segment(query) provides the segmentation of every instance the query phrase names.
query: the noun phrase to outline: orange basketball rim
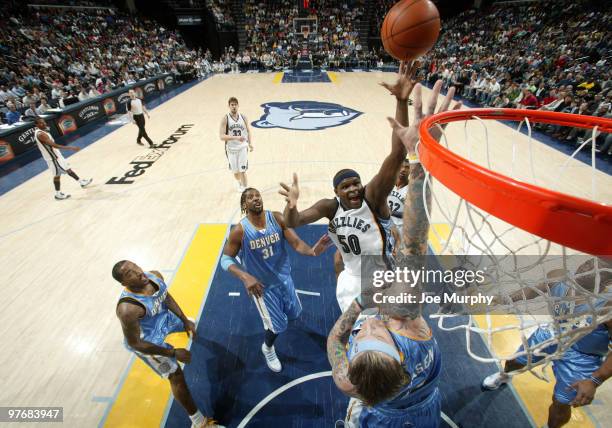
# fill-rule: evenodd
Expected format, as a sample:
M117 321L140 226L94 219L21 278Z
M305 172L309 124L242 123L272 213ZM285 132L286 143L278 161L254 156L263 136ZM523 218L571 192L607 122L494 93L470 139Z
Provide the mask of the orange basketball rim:
M562 193L513 179L470 161L454 153L433 139L429 131L434 126L459 121L469 120L476 116L481 119L519 121L527 119L531 122L582 128L595 128L602 133L612 133L612 119L564 113L516 109L490 109L484 108L442 112L424 119L420 126L419 159L428 172L450 190L477 207L504 221L540 237L579 251L596 255L612 255L612 206Z

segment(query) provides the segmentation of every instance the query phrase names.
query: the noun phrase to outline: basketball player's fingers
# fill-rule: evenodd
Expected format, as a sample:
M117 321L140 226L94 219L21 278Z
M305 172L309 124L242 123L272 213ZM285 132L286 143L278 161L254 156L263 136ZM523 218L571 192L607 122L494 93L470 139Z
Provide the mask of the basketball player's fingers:
M394 131L400 129L402 126L395 119L391 117L387 117L387 119L390 125L393 129Z
M432 88L432 93L428 101L426 109L426 114L427 116L431 115L435 113L435 108L437 104L442 85L442 80L438 80L434 85L433 90Z
M298 178L297 173L294 172L293 175L293 185L298 186Z
M421 85L417 83L413 91L413 105L415 113L415 118L416 122L421 120L423 116L422 105L422 89Z
M463 105L461 101L459 101L452 107L452 111L461 109ZM448 123L446 123L440 126L444 130L448 125Z
M288 191L280 190L279 189L278 193L286 198L286 200L288 200L289 194L289 192Z
M447 92L447 93L438 111L438 112L442 112L447 111L454 96L455 92L455 87L451 87Z
M400 76L400 77L405 74L406 64L406 62L404 61L400 61L399 69L398 73Z
M414 78L418 69L420 65L420 63L418 60L414 60L416 61L413 61L410 67L408 74L409 77L414 80Z
M282 188L287 191L291 190L290 189L290 186L282 182L279 183Z

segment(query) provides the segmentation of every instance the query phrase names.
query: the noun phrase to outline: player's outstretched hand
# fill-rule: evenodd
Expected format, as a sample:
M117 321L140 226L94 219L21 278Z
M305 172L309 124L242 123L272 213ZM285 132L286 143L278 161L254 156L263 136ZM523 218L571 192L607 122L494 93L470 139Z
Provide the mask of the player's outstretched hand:
M570 404L574 407L578 407L591 404L593 400L595 393L596 389L596 385L589 379L585 379L574 383L567 389L574 389L577 393L575 398Z
M293 209L297 205L297 201L299 197L299 193L298 178L296 173L293 173L293 181L291 186L281 182L280 185L282 188L278 193L285 197L285 201L289 204L289 208Z
M191 354L189 350L182 348L176 348L175 351L175 357L177 361L182 362L187 364L190 363L191 359Z
M333 243L331 239L328 234L324 234L315 244L312 248L314 256L318 256L326 251Z
M247 275L247 279L244 282L245 288L247 289L247 293L252 296L259 297L263 297L263 285L256 278L251 275Z
M195 323L192 321L188 319L187 318L184 322L185 331L188 335L192 339L197 335Z
M66 146L66 148L72 151L77 152L81 149L80 148L76 146Z
M389 117L387 118L393 130L405 145L409 155L416 155L416 145L419 139L419 127L422 120L434 114L436 110L438 99L442 85L442 81L438 79L433 88L432 93L427 101L425 111L423 108L422 85L416 84L414 91L414 117L409 127L405 127L400 124L394 119ZM455 88L451 86L438 110L438 113L447 111L455 93ZM442 133L438 127L433 127L430 132L433 137L438 141L441 137ZM453 110L460 109L462 105L460 101L453 106Z
M390 95L394 95L399 101L406 101L414 88L418 81L415 77L420 64L418 61L414 61L407 63L401 60L397 80L393 85L385 82L381 82L380 85L386 88L390 93Z

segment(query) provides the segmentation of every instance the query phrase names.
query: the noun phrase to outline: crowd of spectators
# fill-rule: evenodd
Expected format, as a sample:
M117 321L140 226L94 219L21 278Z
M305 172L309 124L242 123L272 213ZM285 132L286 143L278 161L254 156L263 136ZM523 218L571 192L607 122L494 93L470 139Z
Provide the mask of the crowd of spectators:
M424 70L430 83L442 78L445 86L456 85L458 95L478 106L536 109L608 117L612 115L612 87L610 61L611 56L609 30L612 25L610 9L595 2L568 0L493 6L478 12L471 10L457 16L443 24L444 31L432 52L424 58ZM540 129L569 144L580 144L591 135L591 130L586 131L556 126L539 126ZM610 139L609 135L599 135L598 144ZM612 149L608 144L600 147L603 154Z
M80 10L76 8L72 9L42 8L32 9L17 7L0 10L0 18L5 24L0 29L0 113L4 113L4 122L13 123L23 117L41 114L50 108L63 107L101 94L150 76L162 73L172 73L179 79L191 75L198 67L203 54L186 48L178 33L166 30L158 25L144 19L125 16L110 8Z
M91 10L38 8L8 7L0 11L0 19L8 25L0 27L0 109L9 123L25 116L41 115L50 108L69 105L159 73L172 73L177 76L215 72L234 72L250 70L278 70L306 63L308 67L339 68L380 68L390 57L379 47L370 49L359 40L358 25L364 17L364 0L311 0L303 18L316 18L317 29L305 35L300 27L295 28L294 18L299 17L297 3L292 0L246 0L244 5L246 48L239 52L230 47L215 61L210 54L188 49L177 33L141 18L124 16L110 7ZM443 31L434 49L422 59L423 71L430 82L442 78L445 86L456 85L457 94L475 105L535 109L610 117L612 110L612 82L610 76L610 29L612 17L608 6L586 0L548 0L538 2L491 6L481 10L469 10L443 23ZM219 26L234 25L229 0L206 0ZM546 125L543 130L568 143L580 143L590 136L583 131ZM376 34L393 0L375 0L370 34ZM598 142L609 140L609 136L601 135ZM612 149L609 144L601 149L605 152Z
M234 54L224 55L221 62L236 62L239 69L251 69L255 68L269 70L295 66L304 59L313 67L337 68L366 66L367 61L376 61L376 56L359 42L357 27L364 14L364 0L313 0L309 2L307 13L300 16L296 2L291 0L273 0L264 2L260 0L247 0L245 4L245 20L246 46L243 52ZM305 19L296 25L294 20L299 17ZM310 31L302 32L301 26L308 26Z
M397 2L394 0L373 0L373 12L372 18L370 24L370 34L375 37L379 37L381 28L385 17L390 8Z
M216 25L218 29L223 31L227 31L235 29L235 22L231 12L230 0L206 0L206 5L212 14L214 18Z

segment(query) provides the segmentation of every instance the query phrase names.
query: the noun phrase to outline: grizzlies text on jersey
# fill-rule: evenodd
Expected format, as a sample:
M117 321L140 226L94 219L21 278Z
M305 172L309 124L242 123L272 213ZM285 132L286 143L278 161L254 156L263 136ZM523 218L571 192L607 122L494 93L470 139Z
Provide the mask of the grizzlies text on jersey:
M354 209L345 209L337 198L338 207L328 227L328 233L331 239L340 251L347 272L354 276L361 277L361 255L382 255L387 265L391 266L391 255L393 247L392 236L390 232L392 223L390 219L378 218L368 205L367 201L363 199L361 207Z
M238 113L238 118L236 121L229 112L227 116L226 134L233 137L242 137L240 136L246 137L246 141L241 141L237 138L237 139L228 140L226 143L226 149L229 151L239 151L247 147L248 147L248 132L245 121L242 115Z

